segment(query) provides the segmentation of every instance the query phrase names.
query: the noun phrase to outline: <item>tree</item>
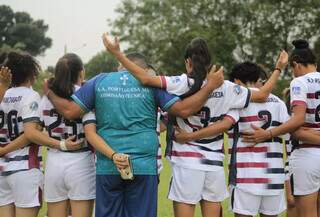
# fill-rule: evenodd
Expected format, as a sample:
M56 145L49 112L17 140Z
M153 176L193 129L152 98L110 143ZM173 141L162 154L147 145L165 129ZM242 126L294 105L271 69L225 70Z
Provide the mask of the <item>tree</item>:
M113 57L108 53L104 51L100 52L90 59L86 65L85 63L86 77L89 78L90 78L101 72L111 72L116 71L118 64L114 57Z
M167 74L181 73L184 69L183 53L186 45L193 37L200 36L208 41L210 50L213 55L213 63L222 64L229 70L235 62L250 60L262 64L270 71L273 67L280 48L290 49L289 42L297 37L311 39L320 34L319 24L320 0L286 0L282 1L274 0L267 1L255 0L206 0L192 1L178 0L174 1L166 0L123 0L117 11L119 15L114 21L110 21L113 27L113 34L119 35L122 40L129 44L129 51L135 50L143 53L154 61Z
M33 20L28 13L24 12L13 12L9 6L1 5L0 10L1 17L0 18L0 51L3 51L3 47L9 47L13 49L17 47L21 50L26 51L35 56L43 53L46 49L50 47L53 41L48 37L46 37L46 33L48 29L48 25L45 24L43 20Z

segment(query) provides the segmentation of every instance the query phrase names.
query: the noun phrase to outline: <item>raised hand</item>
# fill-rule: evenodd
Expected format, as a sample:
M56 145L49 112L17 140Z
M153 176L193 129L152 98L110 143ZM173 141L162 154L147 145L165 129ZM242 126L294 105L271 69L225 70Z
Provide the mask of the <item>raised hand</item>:
M112 41L108 35L107 33L104 33L102 37L105 48L112 54L116 54L116 53L120 52L120 48L119 39L117 36L115 37L113 43Z
M280 68L278 69L282 70L287 66L288 62L288 53L284 50L282 50L280 54L276 64L276 68Z
M7 67L2 66L0 70L0 83L6 87L8 88L10 86L12 77L11 70Z
M224 80L224 68L221 66L216 72L216 66L214 65L211 69L207 76L207 85L209 85L212 89L213 90L219 87L223 84Z

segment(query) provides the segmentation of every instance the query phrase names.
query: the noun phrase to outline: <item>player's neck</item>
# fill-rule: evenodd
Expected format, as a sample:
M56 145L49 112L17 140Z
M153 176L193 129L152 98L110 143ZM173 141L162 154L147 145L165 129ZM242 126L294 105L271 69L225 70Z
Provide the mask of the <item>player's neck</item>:
M30 81L27 81L19 85L19 87L25 87L30 88L32 85Z
M303 75L307 75L305 74L316 72L317 70L315 66L313 65L308 65L308 66L304 68L304 70L300 73Z

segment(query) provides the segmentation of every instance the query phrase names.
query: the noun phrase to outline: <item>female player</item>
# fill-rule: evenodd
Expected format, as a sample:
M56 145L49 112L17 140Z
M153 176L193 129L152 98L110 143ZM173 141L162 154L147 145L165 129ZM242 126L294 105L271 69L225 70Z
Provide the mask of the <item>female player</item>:
M27 54L22 54L10 51L3 65L11 70L12 78L12 87L6 91L1 106L0 117L1 115L1 137L0 141L2 145L10 145L15 146L11 151L0 159L1 164L0 185L0 212L1 216L10 217L36 217L41 205L41 192L43 180L42 174L40 170L41 158L41 152L37 144L45 144L51 147L59 149L60 147L78 149L81 142L73 142L70 137L68 140L61 142L46 135L39 130L40 116L40 112L39 108L40 98L39 94L31 88L40 70L40 67L34 58ZM22 133L27 140L23 142L25 147L15 144L15 140L20 140ZM16 147L21 149L13 151Z
M290 56L290 66L295 78L292 81L290 85L290 92L292 115L287 122L280 126L267 131L260 128L256 128L255 132L244 137L249 142L260 142L289 132L293 132L303 125L310 133L310 129L315 131L306 139L317 136L320 129L320 73L317 71L316 58L311 50L307 41L303 40L293 40L294 49ZM315 217L320 211L319 188L320 190L320 144L318 139L317 145L309 144L301 141L294 149L291 155L290 164L293 173L291 181L293 192L298 210L299 216L310 217Z
M172 166L173 176L169 192L169 199L173 200L175 217L190 217L194 216L195 204L200 202L203 217L220 216L221 203L228 195L225 183L225 177L223 167L223 134L218 134L220 135L200 140L195 141L182 145L173 141L169 146L168 153L170 161ZM206 42L200 38L193 39L187 46L185 54L185 61L187 73L180 76L167 77L163 76L150 76L142 69L128 60L120 51L119 45L119 41L111 42L105 33L103 39L106 47L122 64L126 68L139 80L144 84L165 89L169 92L179 95L183 97L191 95L200 89L211 66L211 59ZM179 118L176 119L177 125L181 128L187 131L195 131L207 126L212 123L222 119L228 110L234 108L243 108L247 106L251 96L251 100L256 101L261 101L265 100L271 91L281 71L285 67L287 60L287 54L283 52L274 72L271 78L263 88L259 91L254 91L250 94L249 90L233 83L225 81L223 85L214 91L213 91L204 107L196 114L184 120Z
M71 211L73 217L88 217L92 215L93 205L95 197L95 171L94 154L87 142L81 149L74 151L62 150L49 148L47 154L46 169L44 186L45 200L48 204L48 217L60 216L64 217L68 216L68 204L70 199ZM49 85L52 91L59 96L64 98L69 99L73 92L79 88L84 79L84 67L80 58L75 54L66 54L60 58L56 65L55 70L54 78L50 80ZM68 120L62 117L56 110L45 95L41 102L41 108L43 116L43 121L50 137L62 141L74 135L78 139L84 139L84 133L82 119Z

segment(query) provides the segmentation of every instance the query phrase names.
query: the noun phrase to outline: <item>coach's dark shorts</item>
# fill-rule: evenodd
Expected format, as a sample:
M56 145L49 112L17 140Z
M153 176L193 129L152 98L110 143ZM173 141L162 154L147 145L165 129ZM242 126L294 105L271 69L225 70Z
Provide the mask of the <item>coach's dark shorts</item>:
M136 175L132 181L123 181L119 175L96 175L96 197L95 216L98 217L157 217L157 199L158 177L157 175Z

